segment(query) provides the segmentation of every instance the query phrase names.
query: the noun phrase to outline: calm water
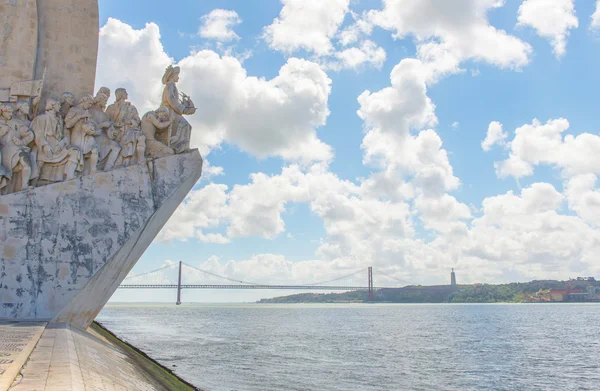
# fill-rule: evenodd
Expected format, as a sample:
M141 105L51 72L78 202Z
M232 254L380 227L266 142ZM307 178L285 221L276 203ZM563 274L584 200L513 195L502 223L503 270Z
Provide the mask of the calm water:
M208 391L303 391L350 390L354 391L393 390L600 390L600 305L571 304L485 305L251 305L113 305L104 309L98 319L114 332L169 367L176 363L176 372L191 382Z

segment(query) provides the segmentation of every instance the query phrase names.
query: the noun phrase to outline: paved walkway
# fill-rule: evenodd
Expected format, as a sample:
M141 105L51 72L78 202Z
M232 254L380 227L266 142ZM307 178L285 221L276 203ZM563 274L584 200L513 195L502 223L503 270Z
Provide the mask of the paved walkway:
M44 330L46 323L34 323L0 322L0 391L8 390L11 385L29 356L34 349Z
M71 390L84 391L163 391L152 384L152 380L142 371L131 364L127 356L111 345L98 339L91 334L62 326L49 326L44 332L25 367L21 370L22 376L17 379L10 391L67 391Z

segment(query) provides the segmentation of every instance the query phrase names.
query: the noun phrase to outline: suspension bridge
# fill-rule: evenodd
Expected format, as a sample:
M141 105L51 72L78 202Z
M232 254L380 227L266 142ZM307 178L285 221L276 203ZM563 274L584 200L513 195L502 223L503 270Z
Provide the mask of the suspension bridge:
M155 270L127 277L119 287L121 289L177 289L177 305L181 304L181 292L185 289L225 289L236 290L243 289L266 290L291 290L308 291L312 290L329 291L368 291L368 301L374 301L374 292L380 289L395 288L399 287L375 287L373 283L373 268L362 269L353 273L325 281L290 285L282 284L265 284L238 280L200 269L181 261ZM367 275L367 285L340 284L340 281L355 277L366 271ZM197 283L199 275L210 276L211 279L217 279L225 282L218 284L207 284ZM405 281L396 278L386 273L380 272L389 279L408 285ZM194 283L184 281L187 279L193 279Z

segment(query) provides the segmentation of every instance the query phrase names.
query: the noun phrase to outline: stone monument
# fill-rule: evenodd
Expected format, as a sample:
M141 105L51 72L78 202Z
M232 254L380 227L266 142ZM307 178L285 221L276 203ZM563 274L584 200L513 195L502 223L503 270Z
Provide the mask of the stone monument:
M183 117L194 114L196 110L191 98L177 90L180 68L169 66L161 79L165 85L161 106L141 116L123 88L115 89L114 103L108 102L112 91L104 86L93 96L98 46L98 0L0 0L0 195L0 320L40 320L68 325L82 329L87 328L200 177L203 160L197 150L190 150L191 124Z

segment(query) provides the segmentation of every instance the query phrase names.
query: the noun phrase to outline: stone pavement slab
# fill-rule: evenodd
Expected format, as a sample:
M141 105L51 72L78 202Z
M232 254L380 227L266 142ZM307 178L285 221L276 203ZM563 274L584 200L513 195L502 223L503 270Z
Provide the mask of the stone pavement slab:
M46 323L42 323L4 322L0 321L0 391L7 391L34 349L44 330Z

